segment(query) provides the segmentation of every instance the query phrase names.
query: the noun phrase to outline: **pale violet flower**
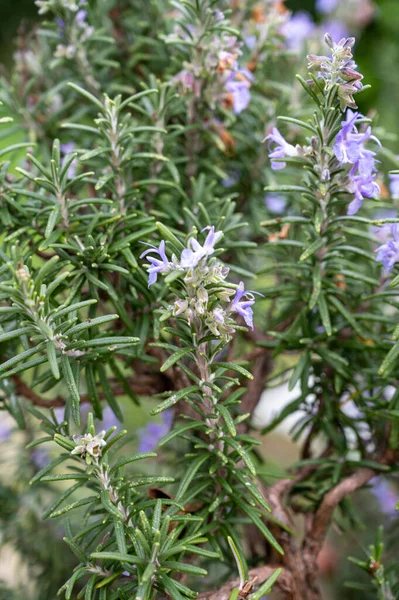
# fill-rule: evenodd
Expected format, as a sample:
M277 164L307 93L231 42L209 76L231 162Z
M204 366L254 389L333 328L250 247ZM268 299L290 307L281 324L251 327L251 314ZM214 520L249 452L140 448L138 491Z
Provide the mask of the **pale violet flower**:
M326 14L328 14L332 12L337 8L339 1L340 0L316 0L316 10L321 13ZM329 31L331 30L327 29L325 30Z
M236 294L232 301L231 306L231 311L236 312L242 316L247 326L253 329L253 312L251 307L255 302L252 292L245 291L243 282L240 282L237 288Z
M386 272L390 272L394 268L395 263L399 261L399 239L398 224L391 224L391 230L392 238L382 245L377 249L377 253L376 260L382 263L384 268Z
M286 157L294 157L298 156L298 152L297 148L287 142L284 138L280 133L277 128L274 127L269 135L266 136L263 141L269 140L268 149L269 147L269 157L271 160L271 166L273 170L280 170L286 167L286 163L282 161L276 161L272 159L280 159ZM274 148L272 148L272 144L275 144Z
M389 187L392 199L399 199L399 173L390 173L389 176L390 180Z
M146 257L150 264L148 268L149 277L148 286L149 287L157 281L157 277L158 273L168 273L171 268L171 264L168 260L165 253L165 242L166 241L162 240L158 248L151 244L144 244L150 246L150 248L144 251L140 256L140 258ZM159 255L160 259L153 256L148 256L151 253L155 253Z
M270 193L265 196L264 200L267 208L271 213L276 214L281 214L286 207L287 203L287 199L283 195L276 193Z
M213 254L215 249L214 247L223 236L223 232L215 232L214 226L204 228L209 230L203 246L194 238L190 238L188 241L188 247L182 251L180 265L183 268L194 268L203 259Z
M163 412L161 415L162 423L149 422L143 429L138 430L139 443L138 450L140 452L151 452L156 448L160 440L170 431L173 421L174 414L172 408Z
M293 50L300 50L302 47L306 39L310 37L314 31L316 26L310 14L305 11L299 11L292 16L289 20L285 22L281 29L281 32L286 39L287 47Z
M235 114L240 114L249 105L250 99L250 92L251 82L253 79L252 73L246 69L238 69L229 76L225 86L227 92L231 95L233 110Z

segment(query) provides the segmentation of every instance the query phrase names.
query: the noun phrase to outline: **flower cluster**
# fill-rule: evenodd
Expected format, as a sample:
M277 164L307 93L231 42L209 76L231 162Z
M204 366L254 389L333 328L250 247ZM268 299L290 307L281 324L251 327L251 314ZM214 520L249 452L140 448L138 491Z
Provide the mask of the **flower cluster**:
M335 156L341 165L348 164L352 166L349 172L349 182L348 189L354 195L354 199L350 204L348 208L348 214L353 215L358 211L362 204L364 197L371 198L379 194L380 189L375 180L376 176L376 164L375 157L376 153L366 148L365 145L368 140L372 140L378 144L379 142L377 138L371 134L371 128L369 125L364 132L359 132L357 126L358 122L362 119L362 115L348 108L345 120L341 123L342 127L336 137L333 149Z
M324 39L331 50L331 57L310 54L308 57L308 67L310 71L314 72L318 79L325 84L325 89L329 90L333 85L338 84L338 94L340 101L341 110L344 111L346 107L357 108L353 95L362 89L361 79L364 77L356 70L357 66L353 59L352 52L352 48L355 42L355 38L342 38L337 44L333 41L330 34L326 34ZM314 85L313 79L307 83Z
M93 436L89 433L82 436L78 435L73 436L73 441L77 444L70 454L75 454L79 455L87 461L85 462L89 465L95 460L102 456L102 447L106 445L104 438L106 432L104 430Z
M159 247L152 245L142 253L140 258L146 257L150 264L148 268L149 278L149 287L157 281L158 274L174 274L183 278L184 290L182 297L178 298L170 308L171 314L185 318L189 324L196 323L200 319L214 336L227 339L233 334L236 328L236 323L232 317L233 313L241 315L248 327L253 328L253 314L252 307L255 302L253 292L245 291L243 281L236 288L224 282L230 270L214 257L210 258L214 253L215 247L222 237L222 232L216 232L213 226L205 228L208 232L202 246L195 237L190 237L185 248L182 252L179 260L175 254L170 261L166 254L165 242L161 241Z
M250 101L250 89L253 76L249 70L241 67L238 62L238 57L240 56L242 43L237 40L236 36L230 34L225 31L217 31L211 36L204 40L203 25L188 24L184 29L180 25L175 26L174 33L165 39L170 43L175 43L179 41L192 45L197 41L202 51L196 53L191 61L186 61L183 68L172 80L180 89L181 93L190 93L199 98L202 94L212 108L218 105L223 105L228 108L232 108L235 114L242 112L248 105ZM215 26L224 21L224 14L216 10L210 17ZM207 29L211 29L210 24Z

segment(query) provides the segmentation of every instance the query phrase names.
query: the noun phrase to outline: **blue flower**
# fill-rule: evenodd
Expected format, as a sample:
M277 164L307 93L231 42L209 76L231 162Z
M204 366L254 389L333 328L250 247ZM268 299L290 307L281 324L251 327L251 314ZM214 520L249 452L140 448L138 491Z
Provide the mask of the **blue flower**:
M214 247L223 236L223 232L215 232L214 226L204 228L209 230L203 246L194 238L190 238L188 241L188 248L184 249L181 255L180 265L184 268L192 268L198 265L201 260L213 254L214 252Z
M391 231L393 238L388 241L377 249L377 253L376 260L382 263L384 268L386 272L390 272L394 268L395 263L399 261L399 239L398 224L391 224Z
M140 256L140 258L144 258L146 256L151 252L156 253L160 256L161 260L158 259L153 256L149 256L147 259L151 266L148 267L148 272L149 276L148 287L157 281L157 277L158 273L166 273L171 269L171 265L166 256L165 251L165 242L163 239L160 243L159 248L153 245L142 242L140 242L144 244L150 246L150 248L144 251Z
M271 160L271 166L273 170L280 170L286 167L286 163L273 161L273 159L279 158L283 158L287 156L293 157L298 155L297 149L292 145L288 143L280 133L277 128L274 127L269 135L266 136L263 141L269 140L269 144L268 147L270 152L272 143L276 144L273 150L269 153L269 157Z
M347 214L349 215L353 215L357 213L361 206L364 198L372 198L378 196L380 189L375 180L376 174L360 174L356 175L352 172L357 168L355 164L355 168L350 171L350 182L348 188L350 192L354 194L354 200L349 204Z
M269 193L264 198L267 209L272 213L277 214L281 214L284 210L287 204L287 199L280 194L276 193Z
M161 415L162 423L149 422L146 427L138 431L139 442L138 451L141 452L151 452L156 448L159 442L171 429L174 414L172 409L164 411Z
M241 281L237 288L235 297L233 299L231 305L231 311L236 312L242 316L247 326L253 329L253 312L251 308L255 301L251 292L245 291L244 287L244 283ZM246 297L249 299L243 300L241 299Z

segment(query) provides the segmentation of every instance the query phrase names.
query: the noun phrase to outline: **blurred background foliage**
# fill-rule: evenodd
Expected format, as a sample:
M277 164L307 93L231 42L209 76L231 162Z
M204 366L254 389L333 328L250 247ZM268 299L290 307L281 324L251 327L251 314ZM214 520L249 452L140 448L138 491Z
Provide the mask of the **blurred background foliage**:
M23 448L35 436L33 419L25 432L15 430L6 440L0 429L0 442L3 448L0 460L0 600L55 600L57 590L71 570L73 558L62 542L63 532L58 524L41 520L41 513L51 502L52 490L32 487L27 482L41 467L41 461L46 458L37 453L29 455ZM387 146L396 154L399 129L397 115L399 103L399 78L395 67L399 64L399 0L375 0L376 12L357 38L356 59L366 82L372 86L369 92L361 96L359 107L363 114L375 109L385 130L389 133ZM398 531L390 531L393 508L397 494L387 483L385 488L374 487L374 491L364 490L358 494L357 502L363 523L352 536L343 536L336 532L332 534L320 564L327 598L345 600L372 600L375 596L346 587L347 581L362 581L362 572L346 560L349 555L365 560L368 544L373 542L377 525L383 523L388 533L387 563L398 554ZM15 44L15 37L19 27L29 28L37 19L37 9L32 0L0 0L0 61L3 69L11 67ZM261 451L269 462L274 463L278 456L278 464L271 464L270 470L283 468L297 459L297 451L283 430L268 437ZM126 401L124 408L127 430L130 423L136 429L146 423L151 406L146 413ZM286 6L294 12L307 11L316 22L321 21L313 0L286 0ZM8 586L11 579L19 584L11 590ZM53 573L51 578L46 577L49 569ZM132 445L137 445L137 440L132 440Z

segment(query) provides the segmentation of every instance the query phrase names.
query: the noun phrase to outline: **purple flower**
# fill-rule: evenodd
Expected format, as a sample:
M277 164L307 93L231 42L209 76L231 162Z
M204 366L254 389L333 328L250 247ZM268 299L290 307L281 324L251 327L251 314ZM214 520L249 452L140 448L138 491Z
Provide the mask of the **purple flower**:
M246 69L240 69L232 73L228 79L225 86L227 92L231 94L233 107L233 110L236 115L241 113L248 105L250 101L250 88L253 75Z
M4 442L8 440L12 432L12 428L11 424L7 418L2 417L0 421L0 441Z
M338 5L338 1L340 0L316 0L316 10L321 13L326 14L331 13ZM328 29L326 29L326 31L331 31Z
M151 252L156 253L160 256L161 260L160 260L150 255L147 259L151 266L148 267L149 280L148 281L148 288L157 281L157 277L158 273L166 273L171 269L171 264L168 260L165 253L165 242L163 239L160 243L159 248L153 245L142 242L140 242L144 244L150 246L150 248L144 251L140 256L140 258L144 258L146 256Z
M253 329L253 312L251 307L255 302L253 295L250 291L245 291L244 287L244 283L241 281L237 288L235 297L233 299L231 305L231 311L236 312L242 316L247 326ZM241 300L247 296L248 299Z
M363 117L358 113L348 109L346 119L341 123L342 127L341 131L337 135L333 149L335 155L339 162L355 164L356 162L360 174L366 176L371 174L375 169L375 159L374 161L375 152L366 149L364 145L370 138L380 145L379 140L371 134L371 127L368 127L365 132L359 134L356 126L356 122Z
M203 246L202 247L196 239L192 238L188 239L188 248L184 249L181 255L180 265L184 268L192 268L198 265L201 260L213 254L214 252L214 247L223 236L223 232L215 232L214 226L209 226L205 228L209 230Z
M55 21L59 28L59 29L63 30L65 27L65 23L63 19L59 18L57 18L56 21Z
M234 186L239 182L240 178L240 173L238 169L236 169L231 171L227 171L227 177L221 180L221 184L226 188L229 188Z
M38 469L42 469L43 468L49 464L49 457L48 453L44 450L43 449L35 448L31 453L31 457L32 461Z
M276 145L273 150L269 153L269 157L271 160L271 166L273 170L280 170L286 167L286 162L279 162L272 160L278 158L283 158L287 156L293 157L298 155L297 148L287 142L280 133L277 128L274 127L271 133L265 137L263 141L269 140L268 149L271 150L271 144L275 143Z
M265 202L266 206L271 213L277 214L281 214L284 210L287 204L287 199L280 194L276 193L270 193L265 196Z
M144 429L138 430L139 443L138 450L140 452L151 452L156 448L160 440L170 431L173 420L173 410L169 409L161 414L162 423L149 422Z
M391 516L395 514L396 510L396 506L398 502L398 494L395 494L392 489L388 482L381 477L377 477L371 480L372 485L371 489L373 493L377 499L381 509L386 514Z
M281 29L281 33L285 36L288 48L295 50L300 50L304 41L315 31L315 24L310 14L305 11L299 11L292 16L283 26Z
M107 430L115 426L120 430L120 422L113 411L109 405L104 408L103 412L103 416L102 420L98 420L96 424L96 429L102 429Z
M390 180L389 187L391 195L393 199L399 199L399 173L390 173L389 176Z
M390 272L394 268L395 263L399 261L399 239L398 224L391 224L390 228L393 239L388 240L386 243L378 247L377 252L376 260L382 263L384 268L386 272Z
M354 194L354 200L349 204L347 215L353 215L357 213L361 206L364 198L372 198L379 195L380 189L375 180L375 174L365 175L355 175L353 174L356 164L350 173L350 182L348 188L350 192Z
M71 153L74 152L75 148L75 142L71 141L60 145L60 147L61 155L65 157L66 155ZM72 179L76 176L77 159L73 160L70 166L69 166L67 175L68 179Z
M86 10L82 9L78 11L76 15L76 23L77 23L79 27L83 27L86 23L87 14L88 14Z

